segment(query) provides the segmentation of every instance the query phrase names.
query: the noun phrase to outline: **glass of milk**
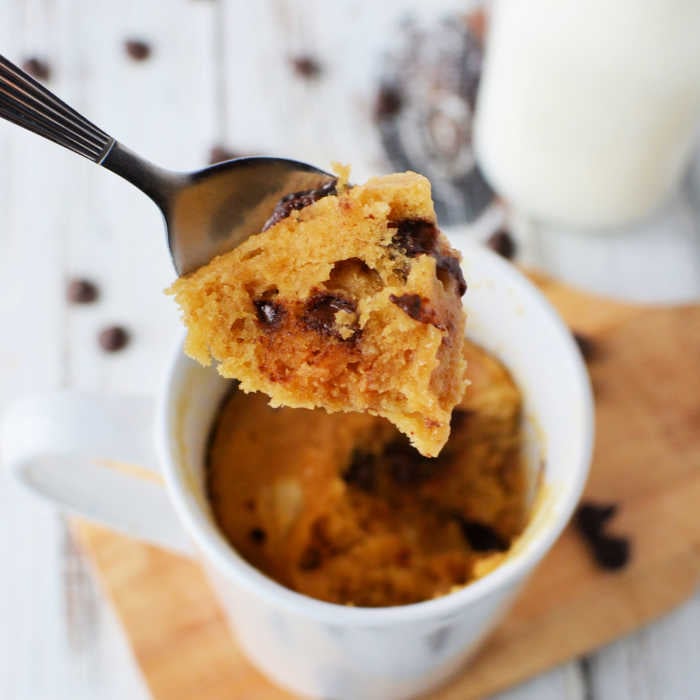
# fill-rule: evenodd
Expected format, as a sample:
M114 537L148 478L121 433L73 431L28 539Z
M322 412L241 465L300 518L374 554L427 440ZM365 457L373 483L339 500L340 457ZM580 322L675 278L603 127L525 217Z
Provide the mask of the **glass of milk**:
M604 230L642 219L667 201L687 168L697 138L700 119L700 0L496 0L492 6L486 58L479 95L475 129L475 146L480 165L493 186L520 211L532 219L591 230Z

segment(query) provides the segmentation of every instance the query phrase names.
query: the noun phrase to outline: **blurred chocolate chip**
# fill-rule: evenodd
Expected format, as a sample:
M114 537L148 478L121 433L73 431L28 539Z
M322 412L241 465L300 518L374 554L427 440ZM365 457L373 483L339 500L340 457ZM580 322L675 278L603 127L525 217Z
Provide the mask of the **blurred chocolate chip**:
M579 507L575 516L575 523L578 529L585 535L589 537L595 537L601 533L606 522L615 515L618 507L617 504L600 504L589 502L584 502Z
M403 103L403 99L401 93L397 87L389 84L384 84L379 87L375 101L374 110L374 117L376 121L379 121L390 118L398 114L401 110Z
M583 357L587 362L592 360L596 354L596 345L592 338L586 335L577 332L573 332L574 341L576 342Z
M321 75L323 71L321 63L315 58L312 56L304 54L304 55L293 56L289 60L294 72L300 77L306 79L317 79Z
M308 571L316 569L320 567L322 562L322 558L320 549L309 545L303 553L299 562L299 567L301 570Z
M257 544L263 544L267 538L267 534L262 528L256 527L250 530L249 534L250 540Z
M517 247L514 240L509 232L505 229L501 229L490 235L486 242L487 246L503 257L509 260L513 259L517 252Z
M459 522L464 536L473 550L477 552L494 551L506 551L509 545L494 529L487 525L475 521L459 518Z
M66 293L69 302L75 304L87 304L93 302L97 299L99 294L97 286L89 280L81 278L75 278L69 282Z
M105 352L115 352L120 350L127 346L130 340L130 336L127 330L121 326L115 325L104 328L98 335L98 340L101 347Z
M599 536L592 544L592 551L597 564L607 570L618 570L625 567L629 560L630 554L630 543L628 539L623 537Z
M372 491L375 485L376 477L376 455L358 449L354 449L352 453L350 464L342 476L345 482L362 490L368 492Z
M608 570L617 570L623 568L629 560L631 547L629 538L608 535L603 531L607 523L617 512L617 504L597 504L588 502L581 505L576 514L574 522L580 534L584 537L597 564L602 568Z
M124 48L129 57L135 61L144 61L150 57L152 50L151 45L145 41L138 39L128 39L124 41Z
M241 157L241 154L227 148L227 147L220 145L213 145L209 152L209 164L213 164Z
M22 62L21 67L24 71L36 79L46 81L50 79L51 75L51 69L47 61L44 60L37 57L29 57Z

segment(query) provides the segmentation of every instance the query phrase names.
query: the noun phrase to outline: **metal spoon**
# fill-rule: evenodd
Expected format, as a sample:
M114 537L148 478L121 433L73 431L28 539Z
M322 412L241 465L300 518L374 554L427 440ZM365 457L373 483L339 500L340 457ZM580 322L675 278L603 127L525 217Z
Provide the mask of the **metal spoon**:
M251 235L260 232L279 200L289 193L317 189L335 179L333 175L302 162L275 157L255 157L234 159L191 173L177 173L158 167L136 155L66 104L14 64L0 54L0 116L61 145L116 173L137 187L155 202L164 215L172 260L178 273L185 274L206 263L218 254L231 250Z

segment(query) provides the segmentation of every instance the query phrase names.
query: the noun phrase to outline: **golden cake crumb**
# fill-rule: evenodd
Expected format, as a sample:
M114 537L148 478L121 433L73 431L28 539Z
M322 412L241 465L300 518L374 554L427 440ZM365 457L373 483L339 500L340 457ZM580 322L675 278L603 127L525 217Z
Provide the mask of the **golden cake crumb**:
M169 290L181 307L188 332L185 352L206 366L215 360L222 376L238 379L243 392L262 391L270 397L272 406L367 412L387 418L409 437L413 445L425 456L436 456L449 437L450 413L465 391L466 381L462 352L465 318L460 296L466 291L457 253L437 228L428 179L411 172L377 177L360 186L344 186L348 170L342 170L339 182L318 191L293 194L281 201L268 223L269 228L176 282Z

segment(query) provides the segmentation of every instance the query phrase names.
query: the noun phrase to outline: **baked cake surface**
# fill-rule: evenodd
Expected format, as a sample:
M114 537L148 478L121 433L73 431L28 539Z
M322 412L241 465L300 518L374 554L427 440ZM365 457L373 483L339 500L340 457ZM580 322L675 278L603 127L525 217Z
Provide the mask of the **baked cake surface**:
M216 522L233 547L252 564L281 583L301 593L330 602L363 606L410 604L444 594L487 573L501 562L512 542L523 529L528 515L526 470L521 457L521 395L504 366L467 341L465 351L475 379L453 414L453 432L438 458L422 458L390 422L374 416L270 407L264 395L235 392L225 400L213 430L207 468L208 492Z
M466 289L458 256L437 227L427 178L408 172L373 178L362 186L347 187L342 180L319 191L292 194L280 202L264 231L173 284L170 290L181 307L187 329L186 352L205 366L215 360L222 376L238 379L244 392L262 391L270 397L271 405L307 408L323 407L328 411L365 411L387 418L400 429L423 455L436 456L449 436L450 413L465 391L465 363L462 352L465 318L460 298Z

